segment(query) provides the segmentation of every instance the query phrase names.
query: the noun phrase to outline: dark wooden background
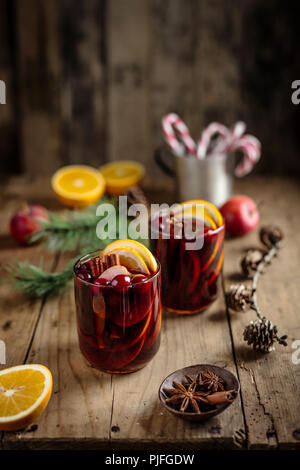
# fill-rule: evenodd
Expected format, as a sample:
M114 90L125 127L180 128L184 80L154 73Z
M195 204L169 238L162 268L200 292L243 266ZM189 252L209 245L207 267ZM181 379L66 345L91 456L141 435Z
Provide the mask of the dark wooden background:
M87 163L97 166L103 162L116 159L135 159L144 162L152 175L160 175L153 163L153 150L161 141L160 119L165 112L175 111L183 116L195 136L212 120L218 120L230 126L238 119L246 120L249 131L261 139L263 146L263 157L256 171L267 173L300 174L299 141L299 119L300 107L291 103L291 82L300 78L299 60L299 19L296 8L298 2L275 0L0 0L0 78L7 83L7 105L0 105L0 139L1 173L26 172L30 174L51 173L63 163Z

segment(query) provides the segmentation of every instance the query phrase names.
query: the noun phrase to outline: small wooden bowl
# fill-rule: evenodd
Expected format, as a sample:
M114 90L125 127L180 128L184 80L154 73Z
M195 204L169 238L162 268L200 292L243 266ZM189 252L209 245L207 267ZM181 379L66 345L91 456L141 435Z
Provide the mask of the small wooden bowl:
M181 412L173 408L166 404L167 395L163 391L164 388L173 388L172 382L175 381L181 383L186 382L185 376L187 375L193 377L202 372L212 372L223 379L225 383L224 390L233 390L237 391L237 397L240 389L240 384L237 378L229 371L223 368L217 366L206 364L202 364L198 365L195 365L180 369L172 373L164 379L159 388L158 396L161 402L168 411L176 416L187 420L196 421L205 421L223 412L232 402L216 405L215 409L199 414L191 412Z

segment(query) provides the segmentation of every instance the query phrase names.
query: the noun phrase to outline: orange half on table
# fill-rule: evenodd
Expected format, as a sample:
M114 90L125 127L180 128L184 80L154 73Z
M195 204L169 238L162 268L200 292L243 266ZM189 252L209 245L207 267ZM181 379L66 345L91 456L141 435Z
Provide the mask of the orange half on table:
M0 371L0 431L13 431L18 430L30 425L39 417L46 407L49 401L52 390L52 375L49 369L43 365L35 364L28 364L11 367Z
M92 167L84 165L71 165L60 168L53 176L51 182L52 188L60 201L67 207L82 208L99 200L102 196L105 190L105 181L101 173L96 169Z
M139 163L135 161L129 161L117 161L106 164L100 167L100 171L104 178L106 182L106 190L108 194L119 195L125 192L130 187L139 185L144 177L145 171L145 167Z

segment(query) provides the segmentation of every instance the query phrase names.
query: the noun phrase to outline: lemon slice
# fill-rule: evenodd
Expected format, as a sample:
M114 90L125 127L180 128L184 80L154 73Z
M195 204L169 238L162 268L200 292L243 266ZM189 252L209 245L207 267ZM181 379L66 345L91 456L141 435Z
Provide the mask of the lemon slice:
M218 227L219 226L223 225L223 218L221 214L217 208L211 203L207 201L203 200L190 200L182 203L180 204L184 206L184 207L189 206L194 207L192 206L198 205L202 205L204 208L204 213L205 217L213 218Z
M130 271L136 271L146 275L150 274L149 270L144 260L136 250L132 248L128 248L120 249L122 248L117 248L105 253L106 255L115 254L119 254L120 264L125 267Z
M108 194L118 195L124 193L129 187L139 185L143 178L145 173L145 167L139 163L134 161L115 161L102 166L99 169L104 178L106 182L106 190Z
M81 165L71 165L60 168L53 176L51 182L52 188L61 202L68 207L75 207L79 208L84 207L99 200L103 194L105 189L105 180L99 171L92 167Z
M41 414L47 405L51 395L52 389L52 375L48 368L42 365L32 364L22 365L13 367L0 371L0 431L14 431L26 427L35 421Z
M134 250L133 253L138 254L140 258L144 261L148 269L148 273L155 273L158 268L157 263L155 258L149 249L139 242L133 240L125 239L121 239L115 241L110 244L102 251L101 255L106 255L113 251L115 252L118 250L127 251L132 253L132 250ZM120 252L118 251L118 255Z

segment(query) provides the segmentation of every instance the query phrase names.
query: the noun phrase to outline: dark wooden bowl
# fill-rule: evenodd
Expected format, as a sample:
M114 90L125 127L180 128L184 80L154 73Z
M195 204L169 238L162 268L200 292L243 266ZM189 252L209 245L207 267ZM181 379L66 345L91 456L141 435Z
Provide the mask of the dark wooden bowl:
M164 379L159 388L158 396L161 402L168 411L176 416L187 420L196 421L205 421L223 412L232 402L216 405L215 409L199 414L191 412L181 412L173 408L166 404L167 395L163 391L164 388L173 388L172 382L175 381L181 383L186 382L185 376L188 375L193 377L197 375L198 373L211 371L224 380L225 384L225 390L236 390L238 395L240 388L240 384L237 378L229 371L223 368L217 366L206 364L199 364L180 369L172 373Z

